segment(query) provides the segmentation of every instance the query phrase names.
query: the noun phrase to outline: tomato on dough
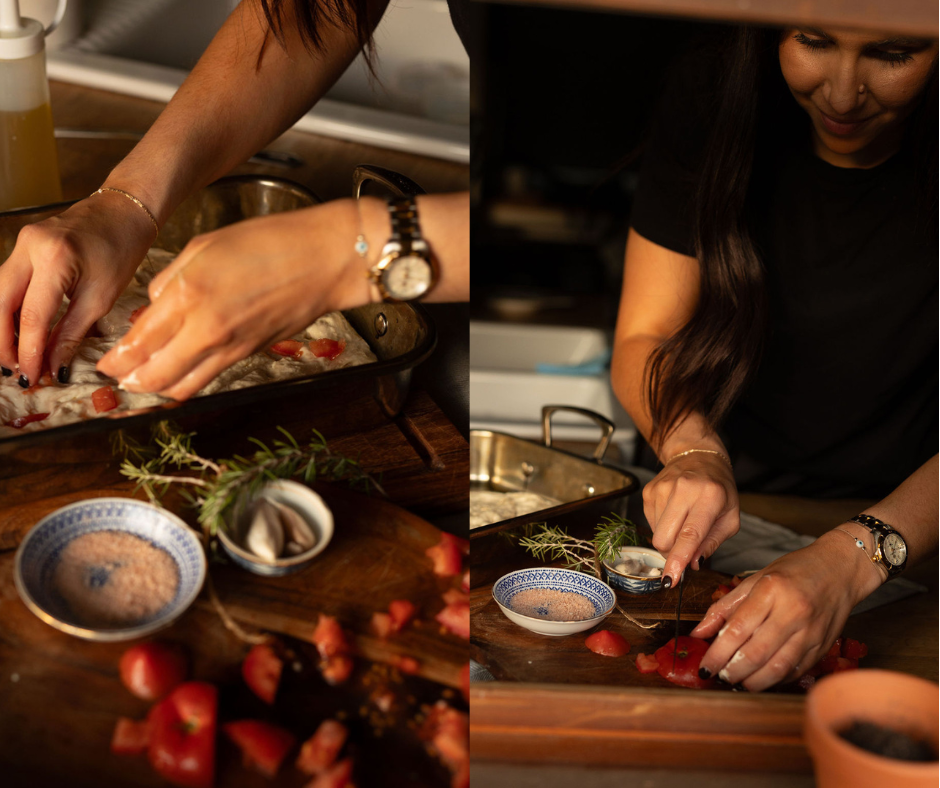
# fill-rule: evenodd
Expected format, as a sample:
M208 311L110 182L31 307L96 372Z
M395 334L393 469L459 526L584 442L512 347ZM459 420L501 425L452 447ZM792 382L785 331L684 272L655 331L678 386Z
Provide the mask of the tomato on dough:
M39 413L15 418L5 426L21 429L30 423L44 420L51 414L47 413Z
M310 342L309 346L315 357L320 358L326 358L331 361L336 359L345 350L346 344L345 340L335 340L327 338L322 338Z
M94 391L91 396L92 403L97 413L106 412L117 408L117 400L113 390L110 386L104 386Z
M274 353L285 357L300 358L303 352L303 343L295 340L284 340L278 342L271 346L270 350Z

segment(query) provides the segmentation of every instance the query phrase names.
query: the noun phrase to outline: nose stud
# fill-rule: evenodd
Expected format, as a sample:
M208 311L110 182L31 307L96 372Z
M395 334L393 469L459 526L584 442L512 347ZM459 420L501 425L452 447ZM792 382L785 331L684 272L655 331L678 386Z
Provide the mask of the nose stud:
M859 94L863 94L865 91L865 87L864 85L860 85L858 88L858 92Z

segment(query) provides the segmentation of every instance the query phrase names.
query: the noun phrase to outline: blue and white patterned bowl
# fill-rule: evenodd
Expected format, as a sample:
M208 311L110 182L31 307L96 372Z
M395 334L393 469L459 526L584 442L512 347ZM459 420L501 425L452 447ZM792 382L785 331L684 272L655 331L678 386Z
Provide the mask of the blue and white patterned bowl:
M503 613L514 623L538 634L557 636L567 635L587 630L599 623L611 612L616 602L615 594L609 585L591 575L575 571L549 567L513 571L503 576L493 586L493 596ZM554 621L523 615L512 610L512 600L518 593L532 589L545 589L577 593L590 601L594 609L594 615L588 619L569 621Z
M604 560L603 565L604 572L610 584L617 589L633 594L641 595L653 593L660 590L662 586L662 576L648 577L632 575L619 571L613 567L627 556L632 555L644 561L647 565L661 569L664 569L666 558L653 548L632 547L621 548L620 553L621 558L616 561Z
M295 556L281 557L272 562L259 557L243 546L243 533L248 524L244 517L236 514L231 534L220 528L218 532L219 540L226 554L239 566L255 574L266 576L282 576L296 572L307 567L328 545L333 535L334 522L332 513L320 495L304 485L293 481L281 479L267 483L262 489L260 495L291 507L303 517L316 536L316 542L312 548Z
M206 576L207 564L201 543L196 533L175 515L150 504L127 498L97 498L71 504L51 513L32 528L20 544L15 558L14 579L18 593L30 610L47 624L71 635L88 640L107 642L135 639L152 633L173 623L197 598ZM179 583L175 597L156 614L131 626L92 629L81 625L57 591L53 579L63 549L78 536L100 531L114 531L134 535L165 551L176 563L179 573Z

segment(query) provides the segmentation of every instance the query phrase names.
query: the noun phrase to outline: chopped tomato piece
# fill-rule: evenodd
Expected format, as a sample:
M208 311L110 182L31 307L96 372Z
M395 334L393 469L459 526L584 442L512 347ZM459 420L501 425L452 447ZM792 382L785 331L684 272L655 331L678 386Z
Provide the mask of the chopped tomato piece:
M418 675L420 668L420 662L414 658L409 656L399 655L395 664L398 669L403 673L410 675Z
M333 685L344 682L352 672L353 664L349 656L351 649L344 633L336 619L325 614L321 614L313 634L312 639L317 648L321 658L319 668L324 680Z
M333 765L348 737L348 730L345 725L335 720L327 719L322 722L314 734L302 745L301 750L296 762L297 768L306 774L312 775L322 771Z
M283 667L283 663L269 644L260 644L254 646L246 656L242 664L242 675L249 689L262 700L269 705L274 703Z
M150 740L150 729L146 720L137 721L124 717L119 717L112 738L110 748L113 753L121 755L139 755L147 750Z
M211 788L214 782L215 760L215 746L218 700L216 686L203 682L188 682L178 686L164 699L152 707L147 719L150 729L149 760L155 771L172 783L187 788Z
M461 580L461 588L465 593L469 593L470 589L470 572L468 568L465 572Z
M732 587L724 584L721 584L711 596L712 601L716 601L720 599L725 595L729 593L733 590Z
M97 413L106 412L117 408L117 401L113 389L109 386L104 386L94 391L91 396L92 402Z
M658 663L658 671L662 677L675 684L692 688L707 688L713 686L714 678L706 680L701 679L698 672L702 658L709 648L709 643L704 640L687 636L679 636L666 644L655 652L655 658ZM675 654L675 670L672 669Z
M17 429L20 429L30 423L45 420L50 414L48 413L38 413L36 414L32 414L14 419L6 425Z
M328 358L331 362L346 349L346 340L342 339L338 342L334 339L325 339L317 339L310 343L310 348L317 358Z
M434 573L439 576L448 577L460 574L462 567L462 558L465 553L462 543L466 541L453 536L445 532L442 532L440 541L435 545L426 549L426 553L432 560Z
M394 632L392 619L390 615L382 612L377 611L373 613L371 620L371 629L381 639L386 639Z
M469 604L468 595L460 589L450 588L442 594L442 599L446 605L461 603Z
M148 308L150 304L144 304L144 305L136 309L130 314L129 319L129 323L134 324L139 318Z
M737 575L734 575L731 581L731 587L736 588L744 580Z
M841 652L841 656L848 659L860 659L868 655L868 649L867 645L851 638L845 638L842 644Z
M458 636L465 639L469 639L470 630L469 611L469 604L463 602L448 605L437 614L436 619L442 625L449 631Z
M352 770L352 758L347 758L337 763L325 770L321 772L303 788L344 788L347 786L352 786L351 780Z
M600 655L612 657L617 657L622 656L628 653L630 649L629 643L619 634L606 630L600 630L586 637L585 645L592 651Z
M460 552L463 556L469 555L470 547L468 539L459 537L448 532L441 532L441 542L452 544L457 547Z
M826 656L816 664L822 674L840 672L857 669L858 667L858 659L849 659L838 656Z
M390 601L389 608L389 612L395 632L401 631L411 620L417 611L416 607L411 601L404 599Z
M443 701L438 701L428 715L419 733L422 739L429 741L438 756L450 770L452 775L452 788L467 785L469 762L469 734L468 715L451 707Z
M837 657L841 656L841 652L843 640L843 638L839 636L834 642L825 656L832 657Z
M274 778L286 756L296 741L295 737L288 731L275 725L257 720L240 720L223 725L224 732L241 750L245 767L253 769L270 778Z
M186 679L187 671L186 657L178 646L156 641L135 645L125 651L119 662L119 671L122 682L134 695L145 700L157 700L165 696L175 687Z
M647 655L642 653L638 653L636 659L636 666L640 673L646 674L656 672L658 671L659 663L653 655Z
M300 358L303 352L303 343L295 340L283 340L272 345L270 349L273 353L286 357Z

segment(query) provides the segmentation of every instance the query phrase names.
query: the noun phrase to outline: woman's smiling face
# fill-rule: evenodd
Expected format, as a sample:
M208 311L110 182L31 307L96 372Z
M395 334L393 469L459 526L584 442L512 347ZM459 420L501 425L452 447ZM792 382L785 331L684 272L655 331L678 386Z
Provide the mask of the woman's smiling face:
M780 37L779 56L782 73L795 99L811 118L816 154L830 163L845 167L872 167L891 156L899 147L905 121L915 107L935 65L937 50L937 41L886 34L835 29L826 31L809 27L787 28Z

